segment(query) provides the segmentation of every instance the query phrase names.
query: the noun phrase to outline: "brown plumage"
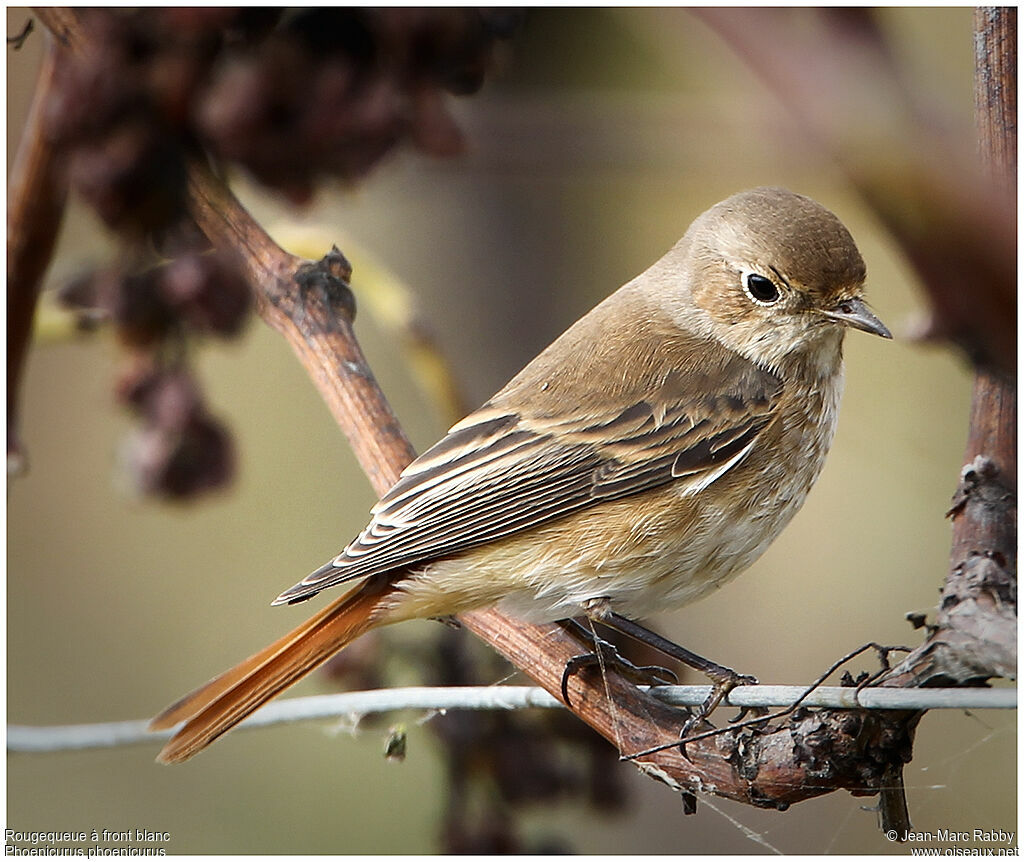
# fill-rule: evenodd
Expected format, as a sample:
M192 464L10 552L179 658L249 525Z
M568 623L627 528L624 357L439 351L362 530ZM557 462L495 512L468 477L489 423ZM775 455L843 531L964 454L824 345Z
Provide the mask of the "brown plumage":
M187 720L159 757L168 763L189 757L370 627L412 618L442 616L494 605L537 620L552 620L608 609L632 618L693 601L751 564L798 510L820 470L834 433L842 381L841 344L846 326L891 337L862 301L864 265L850 235L834 215L809 199L780 189L757 189L734 196L701 215L668 255L584 316L493 397L410 465L393 488L373 507L371 524L333 560L281 594L274 603L294 603L353 579L367 579L291 633L164 711L152 724L159 729Z

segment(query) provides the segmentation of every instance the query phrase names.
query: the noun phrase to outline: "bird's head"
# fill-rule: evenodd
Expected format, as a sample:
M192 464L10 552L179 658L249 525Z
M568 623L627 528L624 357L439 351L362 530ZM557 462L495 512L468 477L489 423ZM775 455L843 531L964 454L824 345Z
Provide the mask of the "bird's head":
M780 188L758 188L729 197L699 216L668 258L676 257L675 266L684 272L685 309L700 330L763 366L778 367L820 355L823 362L838 363L844 329L855 328L891 339L891 334L863 301L866 267L851 235L834 214L811 199Z

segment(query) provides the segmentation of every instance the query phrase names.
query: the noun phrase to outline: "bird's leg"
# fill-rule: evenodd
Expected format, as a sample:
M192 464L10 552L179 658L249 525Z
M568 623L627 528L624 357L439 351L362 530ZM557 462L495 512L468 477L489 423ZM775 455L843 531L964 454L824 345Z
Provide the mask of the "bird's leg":
M558 622L562 627L572 635L586 644L592 652L573 657L566 663L561 680L561 692L565 703L569 706L568 681L572 676L592 667L610 667L636 684L654 685L675 684L678 679L670 669L656 666L636 666L620 655L613 644L600 638L591 630L576 620L567 619Z
M681 662L707 676L713 683L713 689L696 715L686 723L683 736L692 727L704 720L737 685L757 684L757 679L751 675L740 674L733 670L696 654L672 642L643 626L608 609L601 616L594 615L602 623Z

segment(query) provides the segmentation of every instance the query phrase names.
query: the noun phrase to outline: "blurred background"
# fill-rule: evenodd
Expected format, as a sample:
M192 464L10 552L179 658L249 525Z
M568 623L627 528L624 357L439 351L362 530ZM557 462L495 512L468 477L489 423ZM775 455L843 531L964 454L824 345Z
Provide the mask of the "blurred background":
M666 251L703 209L742 188L776 183L813 197L837 213L855 236L869 269L868 298L898 337L891 343L854 333L847 339L847 383L838 436L821 479L792 525L751 570L709 599L650 622L666 636L768 683L808 683L836 657L868 641L915 645L921 640L903 615L933 609L947 566L950 527L943 517L961 466L970 389L970 371L952 351L899 337L912 330L924 307L913 274L833 163L804 144L775 99L701 20L679 10L533 10L479 94L451 105L469 143L465 154L443 162L402 151L355 189L324 188L300 211L236 178L236 189L258 219L293 252L316 258L334 244L382 264L408 286L471 408L484 400L571 322ZM40 341L31 354L24 383L21 429L30 468L8 490L8 722L60 725L146 717L298 623L310 608L269 608L270 599L338 551L363 526L374 495L307 376L282 339L254 318L241 340L204 343L194 357L209 404L235 431L240 475L229 490L187 506L141 500L125 479L119 448L130 421L111 393L119 349L108 335ZM171 832L170 853L418 853L435 851L445 772L433 735L409 714L408 756L400 765L383 760L387 722L360 730L308 725L233 734L184 767L156 766L157 744L109 751L8 757L8 826L17 829L147 829ZM559 846L583 853L762 853L763 841L786 853L907 853L881 836L871 800L839 792L780 814L701 797L696 816L683 817L678 796L625 765L617 765L631 794L624 809L599 817L577 802L526 809L522 827L536 847ZM905 777L912 822L918 830L1016 829L1015 713L948 711L925 715ZM973 62L970 8L889 8L877 13L908 82L970 124ZM364 310L356 329L377 376L418 449L432 443L454 419L421 390L391 332ZM74 199L47 282L53 288L112 253L110 237ZM41 52L39 33L8 55L8 169L25 116ZM411 649L438 626L416 622L387 635ZM293 694L332 690L316 673ZM28 13L8 9L8 34L20 31ZM411 670L397 667L388 683L416 682Z

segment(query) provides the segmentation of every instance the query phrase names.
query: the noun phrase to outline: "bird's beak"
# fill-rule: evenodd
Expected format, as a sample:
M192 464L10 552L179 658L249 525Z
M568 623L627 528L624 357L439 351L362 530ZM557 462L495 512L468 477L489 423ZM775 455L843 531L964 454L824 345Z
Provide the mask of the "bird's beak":
M842 300L834 309L824 312L825 316L850 327L880 336L891 340L892 334L888 329L874 314L860 297Z

